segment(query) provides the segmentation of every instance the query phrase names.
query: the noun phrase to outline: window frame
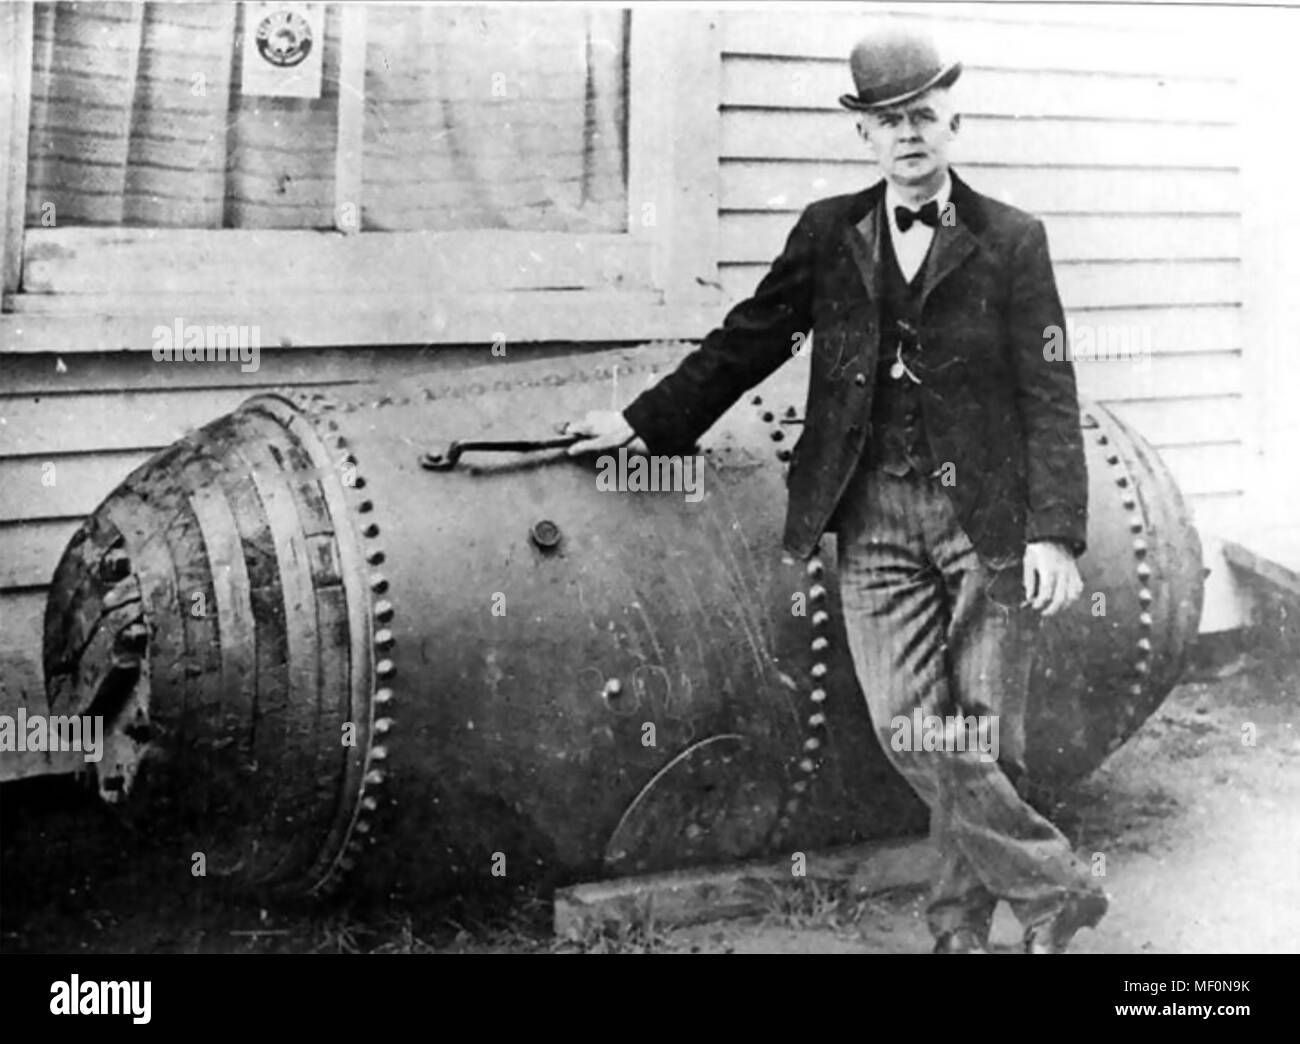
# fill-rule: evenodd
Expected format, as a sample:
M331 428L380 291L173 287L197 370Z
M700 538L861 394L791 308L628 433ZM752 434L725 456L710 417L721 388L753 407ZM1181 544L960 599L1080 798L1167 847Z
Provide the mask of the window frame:
M0 151L8 162L8 193L3 214L4 290L0 351L150 350L154 327L180 317L188 324L257 326L263 347L408 344L691 338L715 320L722 296L718 278L719 97L721 65L716 13L640 7L628 11L628 228L620 234L511 231L368 232L347 226L345 203L360 196L361 123L364 109L365 5L344 4L335 182L336 230L267 230L76 227L25 229L27 136L30 111L33 10L31 0L1 5L0 63L10 73L12 106L0 114Z

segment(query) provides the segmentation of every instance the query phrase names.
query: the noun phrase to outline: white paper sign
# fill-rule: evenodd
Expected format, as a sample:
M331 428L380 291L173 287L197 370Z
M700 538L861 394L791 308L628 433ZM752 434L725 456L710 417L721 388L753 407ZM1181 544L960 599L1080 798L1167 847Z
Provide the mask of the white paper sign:
M320 98L324 36L323 4L317 3L265 2L244 3L244 34L242 56L242 94L251 95L308 98Z

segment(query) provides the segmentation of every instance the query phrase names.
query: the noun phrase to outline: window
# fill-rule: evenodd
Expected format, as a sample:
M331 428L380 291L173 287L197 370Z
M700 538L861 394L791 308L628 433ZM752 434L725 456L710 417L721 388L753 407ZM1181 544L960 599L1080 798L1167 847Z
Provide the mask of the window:
M29 111L13 116L7 150L27 131L22 228L8 213L6 310L29 319L3 321L8 346L32 349L78 334L98 347L148 347L139 331L178 316L262 325L264 344L389 343L495 339L636 338L698 332L715 280L717 53L710 19L697 13L581 7L445 7L387 4L63 3L10 4L11 49L30 48ZM267 96L248 73L250 34L288 64L318 47L315 96ZM670 304L681 321L664 321Z

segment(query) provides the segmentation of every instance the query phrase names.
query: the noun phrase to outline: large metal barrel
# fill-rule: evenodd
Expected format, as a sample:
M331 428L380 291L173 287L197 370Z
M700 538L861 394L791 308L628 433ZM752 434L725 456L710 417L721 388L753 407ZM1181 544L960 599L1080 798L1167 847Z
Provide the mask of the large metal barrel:
M53 713L104 713L112 740L97 770L101 794L147 830L174 840L178 864L203 853L207 873L262 892L315 893L338 885L405 893L508 880L560 881L698 864L924 830L925 812L880 753L847 655L829 537L810 562L783 553L784 467L803 412L797 390L777 383L738 404L704 439L700 472L680 471L676 491L635 490L634 460L569 460L561 450L503 454L468 452L449 470L430 470L422 458L465 439L548 438L554 423L611 403L612 385L668 369L681 352L643 349L483 367L384 389L364 385L329 394L260 395L152 458L111 494L73 537L55 576L45 619L45 671ZM1035 672L1028 730L1030 773L1057 783L1089 772L1142 723L1171 687L1200 613L1200 550L1181 500L1154 452L1103 408L1084 410L1092 500L1085 588L1105 596L1104 616L1089 596L1046 627Z

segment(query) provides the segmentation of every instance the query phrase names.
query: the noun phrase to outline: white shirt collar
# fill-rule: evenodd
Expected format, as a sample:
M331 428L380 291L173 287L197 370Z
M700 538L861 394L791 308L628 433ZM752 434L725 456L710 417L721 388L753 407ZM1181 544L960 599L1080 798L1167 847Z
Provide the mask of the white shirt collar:
M948 202L951 194L952 182L950 173L945 171L944 180L937 192L929 198L914 206L903 201L900 194L892 182L886 181L885 206L892 233L896 235L901 234L896 222L895 207L905 205L908 209L915 210L934 199L941 212ZM912 228L919 227L913 224Z

